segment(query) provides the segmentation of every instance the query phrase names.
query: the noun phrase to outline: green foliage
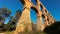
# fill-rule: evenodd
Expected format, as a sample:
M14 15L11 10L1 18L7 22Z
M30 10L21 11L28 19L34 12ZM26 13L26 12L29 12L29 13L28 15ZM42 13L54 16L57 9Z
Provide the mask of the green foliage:
M0 12L1 12L1 15L5 16L3 17L7 17L11 14L11 10L10 10L6 8L2 8Z
M17 34L47 34L43 32L39 32L35 31L33 32L21 32ZM10 32L11 31L7 31L3 33L6 34L13 34L14 31Z
M7 31L11 31L15 30L16 22L12 21L9 22L9 23L4 26L4 30Z
M1 8L0 11L0 31L3 31L5 27L3 26L5 26L4 22L7 17L10 17L8 16L12 13L11 12L9 9L5 8Z
M21 16L22 12L19 10L17 10L15 16L16 20L18 20Z
M8 31L7 31L3 33L6 34L13 34L13 30L12 32Z
M15 30L16 24L16 22L14 18L13 18L8 22L10 23L5 24L1 30L4 32L5 31L11 31Z
M0 31L12 31L15 30L18 19L19 19L22 13L20 10L17 10L16 14L14 16L10 16L11 13L11 10L8 9L4 7L4 8L0 9L0 21L2 21L4 23L5 20L7 17L10 17L10 21L6 24L3 25L3 24L1 24L1 22L0 23L1 25L0 25L2 28L0 28ZM2 16L3 16L3 17ZM4 19L4 20L3 19ZM3 21L2 20L3 20Z
M25 31L23 32L18 33L21 34L47 34L43 32L32 31L28 32L30 31Z

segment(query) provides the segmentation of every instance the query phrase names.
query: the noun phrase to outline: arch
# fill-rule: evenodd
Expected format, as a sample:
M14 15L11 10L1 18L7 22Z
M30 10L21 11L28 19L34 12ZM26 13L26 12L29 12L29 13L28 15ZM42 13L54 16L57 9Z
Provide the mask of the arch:
M36 19L37 21L36 17L37 17L36 13L32 8L30 11L30 16L32 23L36 24Z
M30 13L30 17L32 21L33 22L35 23L33 24L36 24L37 18L38 13L39 13L36 7L32 6L31 5L30 11L31 15ZM32 11L32 12L31 13L31 11ZM34 19L35 20L33 20L33 19ZM36 22L34 22L34 21L35 21Z
M42 14L42 22L44 25L44 21L45 17L44 14Z
M31 9L33 9L36 13L37 15L39 13L37 9L36 8L32 6Z
M43 7L40 3L40 11L42 11Z
M49 21L48 17L47 20L48 21Z
M46 9L45 8L45 13L48 13Z
M47 18L48 23L50 26L49 18Z

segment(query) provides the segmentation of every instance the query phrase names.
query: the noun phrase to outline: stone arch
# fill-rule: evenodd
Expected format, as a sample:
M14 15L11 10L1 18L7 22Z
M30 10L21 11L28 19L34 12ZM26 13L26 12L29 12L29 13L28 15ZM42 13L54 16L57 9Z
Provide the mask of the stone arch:
M33 9L36 13L37 15L39 13L37 9L33 6L32 5L30 9Z
M39 12L35 6L31 6L30 9L30 14L31 12L31 8L36 15L34 18L36 19L36 20L35 24L37 21L37 19ZM30 17L31 19L31 16Z
M30 0L21 0L22 4L24 5L24 9L23 11L22 14L18 21L19 22L17 26L14 34L18 34L20 32L25 30L25 28L27 28L28 27L28 29L27 29L28 31L32 31L32 28L31 28L31 20L30 20L30 9L33 9L36 13L37 14L37 20L38 22L37 22L37 28L36 29L39 31L40 30L43 31L44 28L45 26L42 24L42 16L43 16L44 20L47 19L46 16L49 18L50 17L48 14L46 15L44 15L42 10L45 10L44 6L38 2L39 5L38 7L34 5L30 2ZM41 7L42 8L42 10L39 10L39 7ZM40 11L42 11L41 13ZM28 26L26 27L26 26ZM38 1L38 0L37 1ZM50 19L49 19L50 20ZM24 25L25 24L25 25Z
M49 22L49 18L47 18L48 23L48 27L50 23Z
M42 31L44 27L42 23L42 16L45 17L41 14L43 13L39 11L35 6L31 6L31 10L32 8L36 13L37 18L36 16L37 19L36 22L37 20L36 24L36 28L37 26L36 30L39 31L41 30ZM39 14L39 12L40 12L40 13Z
M45 8L45 13L48 13L46 9Z
M43 7L40 3L40 11L44 10L43 9Z
M50 25L48 23L49 21L47 16L45 15L47 14L42 14L42 16L44 19L43 25L46 26Z
M42 23L44 24L45 15L43 13L42 16Z
M48 17L47 20L48 21L49 21Z

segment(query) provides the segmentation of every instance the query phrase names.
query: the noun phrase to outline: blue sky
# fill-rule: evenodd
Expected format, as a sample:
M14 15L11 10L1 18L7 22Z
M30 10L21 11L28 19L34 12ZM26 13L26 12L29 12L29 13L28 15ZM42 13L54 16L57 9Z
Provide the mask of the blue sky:
M60 0L44 0L46 1L42 0L41 1L51 14L55 19L56 21L60 21Z
M56 21L60 21L60 0L40 0L43 4L48 10L55 19ZM10 9L12 13L11 14L10 16L13 16L16 12L16 10L20 9L22 12L22 8L23 6L19 0L0 0L0 8L6 7L6 8ZM31 11L30 15L31 13L31 18L33 22L36 22L36 14L32 9ZM8 17L5 21L5 23L7 23L9 19ZM33 0L33 4L34 3L36 2Z

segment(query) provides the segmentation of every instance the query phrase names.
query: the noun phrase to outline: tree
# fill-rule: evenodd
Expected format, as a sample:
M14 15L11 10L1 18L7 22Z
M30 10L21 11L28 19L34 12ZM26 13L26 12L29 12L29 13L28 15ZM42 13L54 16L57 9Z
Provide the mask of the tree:
M4 17L8 17L11 13L11 11L10 10L6 8L2 8L2 13Z
M9 17L11 18L9 22L4 26L3 30L7 31L11 31L15 30L16 26L16 19L12 16L13 17Z
M18 9L15 15L16 20L18 20L21 16L22 12L19 10Z
M7 17L10 17L8 16L12 13L11 12L10 10L6 8L2 8L1 10L0 8L0 27L1 29L0 30L3 30L5 25L4 22Z
M19 18L20 18L22 12L19 10L17 10L16 14L14 16L10 16L10 21L5 25L3 30L8 31L10 31L15 30L16 26L17 23ZM6 9L5 10L6 12Z
M8 16L12 13L11 12L10 10L6 8L2 8L1 10L0 8L0 21L4 22L4 20L8 17L10 17Z

